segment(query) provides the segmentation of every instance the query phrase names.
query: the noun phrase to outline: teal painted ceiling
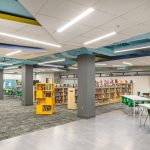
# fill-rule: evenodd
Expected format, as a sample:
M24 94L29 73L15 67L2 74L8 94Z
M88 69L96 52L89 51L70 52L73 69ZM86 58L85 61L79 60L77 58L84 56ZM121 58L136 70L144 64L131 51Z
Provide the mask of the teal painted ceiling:
M22 17L29 18L33 19L33 17L20 3L16 0L0 0L0 12L3 13L14 15Z
M148 33L146 34L134 37L130 39L126 40L116 43L106 46L94 49L90 48L81 48L67 51L60 53L53 54L39 57L37 58L28 59L26 60L6 58L0 58L0 61L3 62L11 62L15 64L13 65L20 65L20 66L24 64L32 64L36 66L37 63L46 61L53 60L60 58L64 58L67 60L64 62L59 63L55 63L53 64L65 66L63 67L66 68L76 63L77 59L77 56L83 54L93 54L98 57L100 58L99 60L96 60L101 62L103 61L110 60L114 60L132 58L137 57L150 56L150 51L148 50L144 50L132 51L118 54L114 53L115 50L132 47L134 46L139 47L142 45L150 45L150 33ZM4 68L8 66L6 66L1 66L1 68ZM101 58L105 58L103 59L101 59Z

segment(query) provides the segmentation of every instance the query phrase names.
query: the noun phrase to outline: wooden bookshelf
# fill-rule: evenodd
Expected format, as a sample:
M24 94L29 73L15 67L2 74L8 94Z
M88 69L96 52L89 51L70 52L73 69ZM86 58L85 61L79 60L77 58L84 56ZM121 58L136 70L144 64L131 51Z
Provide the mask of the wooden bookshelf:
M49 114L49 115L54 113L55 107L55 96L54 89L55 91L54 84L44 83L37 83L35 87L36 93L36 114Z
M55 87L55 100L56 104L67 104L68 98L68 87L60 86L59 87Z
M101 105L113 103L122 101L121 100L121 96L124 95L132 95L133 93L133 83L121 83L119 84L114 84L110 86L104 87L105 86L97 87L96 88L96 92L95 96L96 102L96 106Z
M124 95L132 95L133 93L133 83L119 83L117 84L115 83L110 85L104 86L96 87L95 100L95 105L97 106L101 105L110 104L114 103L122 101L121 100L121 96ZM60 86L55 88L56 98L56 103L59 104L67 104L69 99L68 100L68 96L70 98L68 91L68 89L71 87L67 86L69 87ZM75 92L74 93L75 101L77 104L78 96L78 87L76 86L77 87L73 87ZM73 100L74 102L74 98L72 98Z

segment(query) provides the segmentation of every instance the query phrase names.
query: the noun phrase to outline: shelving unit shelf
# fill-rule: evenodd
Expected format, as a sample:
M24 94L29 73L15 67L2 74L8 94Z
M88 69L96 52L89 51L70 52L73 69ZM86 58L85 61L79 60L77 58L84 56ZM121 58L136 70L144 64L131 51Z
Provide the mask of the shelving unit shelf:
M68 88L66 87L55 87L55 100L56 104L66 104L68 100Z
M95 106L106 105L106 104L110 104L118 102L121 102L121 96L124 95L132 95L133 93L133 83L126 83L121 82L119 83L108 84L106 85L98 86L94 87L96 88L95 99ZM71 86L64 87L64 85L61 86L55 88L56 98L56 103L59 104L67 104L69 100L70 95L69 97L68 89L71 88L75 90L74 94L75 95L71 97L75 97L75 102L77 103L78 97L78 87L76 86L71 87Z
M37 83L35 87L36 95L36 114L49 114L49 115L54 113L55 109L55 89L54 84L44 83Z
M110 86L111 85L104 87L106 86L96 87L96 92L95 96L96 102L96 106L107 104L115 103L116 102L120 102L121 100L121 96L124 95L132 95L133 93L133 83L121 83L117 84L114 84Z

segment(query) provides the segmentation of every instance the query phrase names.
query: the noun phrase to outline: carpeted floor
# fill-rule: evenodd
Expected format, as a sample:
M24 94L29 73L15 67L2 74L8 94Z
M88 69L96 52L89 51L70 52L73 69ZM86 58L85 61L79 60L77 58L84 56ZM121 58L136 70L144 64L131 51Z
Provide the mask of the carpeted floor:
M57 105L55 114L48 116L50 115L36 115L35 112L35 105L31 106L22 106L20 100L12 99L8 99L4 100L0 100L0 140L1 140L13 137L31 132L43 129L48 128L59 125L67 123L78 120L81 118L77 117L77 111L75 110L68 110L66 105L58 106ZM107 105L99 107L96 108L96 114L99 115L103 113L109 112L114 110L121 109L121 105L120 103L116 103L116 104Z

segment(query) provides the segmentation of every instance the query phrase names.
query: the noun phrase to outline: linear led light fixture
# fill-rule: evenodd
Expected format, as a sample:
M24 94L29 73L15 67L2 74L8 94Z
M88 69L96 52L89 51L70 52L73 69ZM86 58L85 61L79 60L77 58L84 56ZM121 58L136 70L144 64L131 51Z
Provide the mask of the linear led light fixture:
M134 64L127 62L122 62L123 64L132 66Z
M106 66L107 64L95 63L95 66Z
M106 34L95 39L88 41L82 44L87 45L98 41L112 36L118 34L116 32L113 32Z
M28 38L20 36L10 34L1 32L0 31L0 35L3 36L11 38L13 38L26 41L37 43L50 46L56 47L60 48L61 46L62 45L52 44L54 43L49 43L41 41Z
M62 59L58 59L50 61L42 62L39 64L46 64L51 63L62 62L66 60L63 58Z
M22 52L23 51L19 50L17 51L16 51L6 54L6 56L11 56Z
M55 67L58 68L56 67L60 68L64 68L64 66L56 65L44 64L38 63L38 65L48 67Z
M122 65L111 65L114 67L125 67Z
M65 30L74 24L80 21L80 20L88 15L94 11L94 8L90 8L88 9L82 13L78 16L76 17L72 20L57 30L57 32L61 32Z
M7 66L8 65L9 66L14 65L12 63L4 62L0 62L0 65Z
M127 49L117 50L113 52L115 53L119 53L123 52L132 51L144 49L150 48L150 46L142 46L144 47L140 47Z
M50 69L50 71L59 71L61 70L57 68L54 68Z
M11 66L3 69L6 69L4 70L14 69L18 69L20 67L18 66Z

